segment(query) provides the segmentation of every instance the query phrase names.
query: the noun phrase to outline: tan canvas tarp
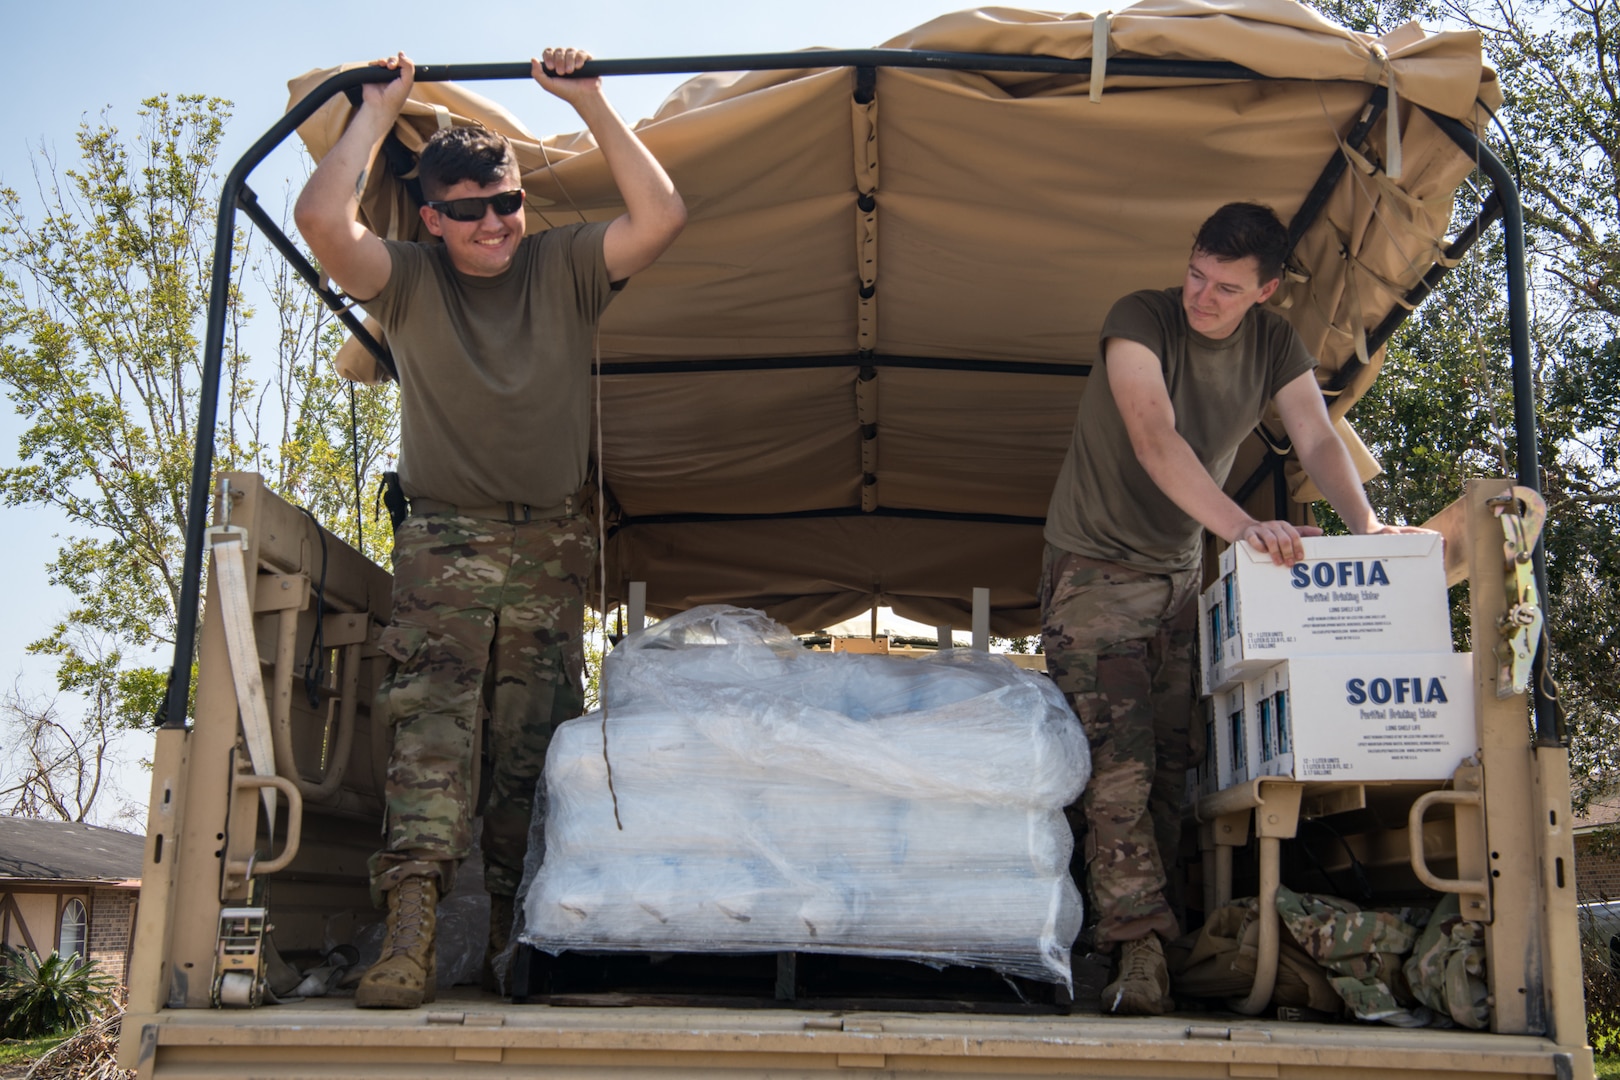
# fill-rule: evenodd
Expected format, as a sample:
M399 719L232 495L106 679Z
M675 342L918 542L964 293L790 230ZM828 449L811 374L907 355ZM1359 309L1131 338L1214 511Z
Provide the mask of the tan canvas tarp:
M609 593L643 579L655 613L718 600L759 606L808 631L884 603L925 623L965 626L972 587L990 587L997 634L1032 632L1043 516L1107 308L1125 291L1179 283L1193 230L1218 204L1242 198L1267 202L1288 222L1379 86L1393 86L1400 129L1399 177L1380 122L1294 254L1299 272L1276 299L1321 360L1324 384L1355 354L1357 334L1377 324L1436 261L1469 160L1416 105L1474 124L1500 97L1475 35L1402 29L1381 42L1334 26L1292 0L1151 0L1102 20L992 8L946 16L885 44L890 47L991 53L1227 60L1281 80L1224 82L1103 76L1104 94L1079 78L881 68L872 102L858 105L851 69L711 75L689 81L637 129L685 195L691 221L676 245L613 303L603 324L602 433L609 504ZM619 197L587 134L537 140L501 108L454 84L419 84L396 133L413 150L441 123L483 122L514 137L526 175L532 229L620 213ZM370 224L385 235L417 237L416 212L398 181L377 169L363 204ZM317 158L335 141L351 111L340 96L300 130ZM1377 354L1332 406L1341 417L1377 373ZM904 365L915 358L989 362L992 371ZM1257 438L1232 477L1235 487L1264 452ZM324 70L292 81L294 101L332 73ZM1019 361L1057 366L1032 373L994 367Z

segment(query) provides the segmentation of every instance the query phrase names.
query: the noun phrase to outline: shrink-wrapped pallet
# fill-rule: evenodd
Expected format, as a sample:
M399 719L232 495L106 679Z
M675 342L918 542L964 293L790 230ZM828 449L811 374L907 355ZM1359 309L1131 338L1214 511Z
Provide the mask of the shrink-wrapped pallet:
M840 952L989 967L1004 973L1069 984L1069 950L1081 924L1081 901L1067 870L1074 843L1061 809L1076 798L1090 775L1087 740L1052 682L993 655L953 649L919 660L806 650L787 630L756 611L705 606L628 637L608 656L603 675L604 710L559 726L548 754L524 901L524 940L554 954L568 950Z

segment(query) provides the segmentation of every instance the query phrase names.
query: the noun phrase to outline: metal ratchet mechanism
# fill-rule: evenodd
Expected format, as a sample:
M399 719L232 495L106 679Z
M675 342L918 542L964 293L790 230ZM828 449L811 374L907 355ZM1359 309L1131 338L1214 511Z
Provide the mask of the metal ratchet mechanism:
M214 1007L254 1008L259 1006L263 999L266 954L264 949L265 937L270 928L267 908L261 903L250 906L223 907L220 912L211 998ZM252 873L250 856L249 878Z
M1488 504L1501 523L1504 536L1506 610L1497 622L1501 637L1494 650L1498 663L1497 696L1503 698L1528 692L1531 682L1532 660L1541 637L1544 619L1534 575L1533 553L1545 523L1546 505L1540 494L1528 487L1516 486L1507 493L1489 500Z

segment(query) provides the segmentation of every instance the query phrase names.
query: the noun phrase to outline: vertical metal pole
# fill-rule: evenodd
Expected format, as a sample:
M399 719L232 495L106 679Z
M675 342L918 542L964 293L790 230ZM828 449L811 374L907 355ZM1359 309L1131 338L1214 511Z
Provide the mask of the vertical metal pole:
M954 628L948 625L936 626L937 644L937 649L943 650L952 648L954 644L953 635Z
M1528 280L1522 204L1513 177L1502 161L1464 124L1426 109L1428 117L1473 159L1492 181L1502 214L1510 341L1513 376L1518 483L1541 492L1535 389L1528 314ZM1551 682L1546 676L1546 649L1538 646L1533 662L1532 685L1537 745L1564 746L1568 741L1560 706L1551 692ZM1544 537L1534 548L1533 563L1536 585L1544 615L1549 607Z
M988 652L989 646L990 593L988 588L975 587L972 592L972 649L983 652Z
M195 644L209 499L211 491L215 433L233 249L235 209L241 182L233 176L222 191L216 232L206 334L201 358L202 380L199 392L196 444L186 518L186 545L181 576L181 591L176 620L175 652L166 695L161 714L162 727L185 727Z
M1522 206L1516 186L1503 163L1493 157L1482 163L1494 181L1502 205L1514 395L1518 484L1541 492L1535 386L1528 311L1528 280ZM1536 741L1539 746L1556 747L1567 746L1568 738L1560 705L1552 693L1552 684L1547 675L1547 637L1538 643L1532 665L1532 696L1536 721ZM1533 568L1539 600L1545 615L1549 604L1545 541L1544 536L1533 549Z

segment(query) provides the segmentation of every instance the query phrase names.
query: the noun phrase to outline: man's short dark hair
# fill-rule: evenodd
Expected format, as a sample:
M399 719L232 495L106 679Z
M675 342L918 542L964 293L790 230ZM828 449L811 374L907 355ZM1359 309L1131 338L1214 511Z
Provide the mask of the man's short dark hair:
M1257 260L1261 285L1281 277L1288 244L1287 230L1270 207L1258 203L1236 202L1223 205L1201 225L1194 242L1194 249L1225 261L1233 261L1252 256Z
M502 180L510 168L517 165L517 159L509 141L499 133L477 126L460 126L438 130L427 142L419 157L418 175L425 197L430 200L442 199L451 186L469 180L486 187Z

